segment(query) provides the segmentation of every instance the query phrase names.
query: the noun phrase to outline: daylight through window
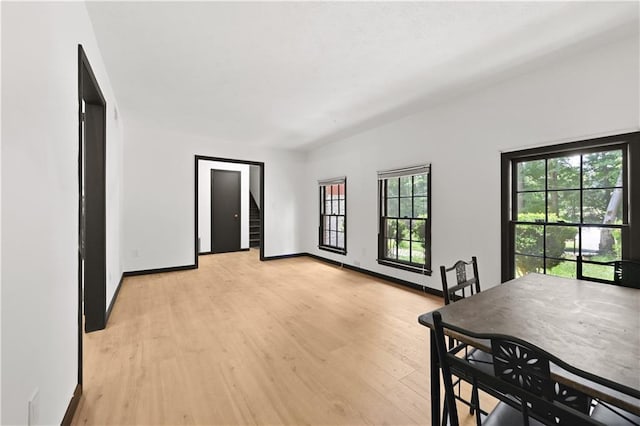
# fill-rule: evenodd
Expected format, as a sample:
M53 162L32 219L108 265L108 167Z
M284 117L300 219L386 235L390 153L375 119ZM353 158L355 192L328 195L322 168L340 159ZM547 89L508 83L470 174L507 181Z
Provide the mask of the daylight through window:
M378 263L422 273L430 274L431 265L430 210L430 165L426 165L402 169L378 172L380 198L379 203L380 218L379 233Z
M507 262L503 274L504 280L534 272L559 276L611 282L614 276L614 262L628 258L632 253L632 240L629 227L632 197L629 196L630 170L628 166L630 159L630 145L624 137L612 137L504 154L503 182L509 173L509 207L503 243L503 261Z
M319 248L325 250L336 252L342 254L346 254L346 178L342 177L319 182L320 204Z

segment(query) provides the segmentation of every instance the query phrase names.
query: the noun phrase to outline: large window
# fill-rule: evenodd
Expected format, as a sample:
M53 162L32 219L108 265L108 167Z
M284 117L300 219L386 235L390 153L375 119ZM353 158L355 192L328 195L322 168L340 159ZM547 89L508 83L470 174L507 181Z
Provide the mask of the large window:
M636 154L631 155L630 140L637 139L636 134L613 137L503 154L503 185L507 180L510 191L503 191L503 280L534 272L574 278L579 276L598 281L613 281L613 261L632 258L630 205L634 198L630 196L630 161Z
M379 188L379 210L380 214L378 252L378 263L431 275L430 178L430 165L425 165L402 169L378 172Z
M346 255L346 179L345 177L319 181L320 205L319 247L321 249Z

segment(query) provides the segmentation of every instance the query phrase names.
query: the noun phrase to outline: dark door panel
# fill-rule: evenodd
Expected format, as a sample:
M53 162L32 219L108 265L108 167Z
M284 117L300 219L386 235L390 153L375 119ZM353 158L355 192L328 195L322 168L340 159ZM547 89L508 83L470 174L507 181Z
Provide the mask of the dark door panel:
M104 329L106 320L106 208L105 201L106 181L105 160L104 119L105 109L104 105L96 105L89 103L85 103L85 137L84 141L85 161L84 190L85 188L83 246L84 250L84 298L85 328L86 332Z
M239 251L241 248L240 240L241 230L241 173L238 171L216 170L211 170L211 252L216 253Z

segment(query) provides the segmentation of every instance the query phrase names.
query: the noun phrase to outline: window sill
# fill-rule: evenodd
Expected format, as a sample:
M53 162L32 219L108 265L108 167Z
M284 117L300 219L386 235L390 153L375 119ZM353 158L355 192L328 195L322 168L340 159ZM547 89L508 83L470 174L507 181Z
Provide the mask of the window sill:
M320 245L317 247L321 250L327 251L338 254L345 255L347 254L346 249L341 249L333 247Z
M391 261L383 259L377 259L378 264L408 271L425 275L430 276L432 275L432 271L428 269L414 266L402 263L396 262Z

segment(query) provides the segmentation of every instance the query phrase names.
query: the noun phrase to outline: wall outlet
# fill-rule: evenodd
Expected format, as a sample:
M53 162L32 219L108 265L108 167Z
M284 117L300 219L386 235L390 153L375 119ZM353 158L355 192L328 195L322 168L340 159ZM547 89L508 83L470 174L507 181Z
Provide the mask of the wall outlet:
M27 424L30 426L34 425L39 424L40 418L40 409L39 392L39 388L36 388L28 402L28 419Z

